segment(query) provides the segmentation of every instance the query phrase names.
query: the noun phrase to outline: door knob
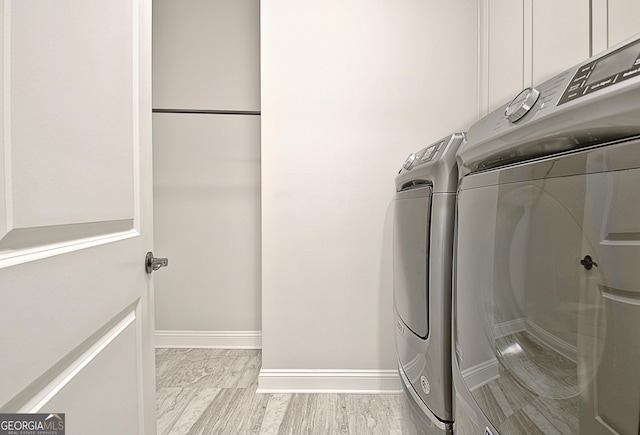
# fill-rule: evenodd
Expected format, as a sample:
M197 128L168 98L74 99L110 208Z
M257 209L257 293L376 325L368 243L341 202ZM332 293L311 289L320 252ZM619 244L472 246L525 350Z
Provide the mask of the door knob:
M586 270L590 270L593 266L598 267L597 263L593 261L592 257L590 255L586 255L580 262L580 263Z
M145 266L146 272L150 274L154 271L156 271L162 267L168 267L168 258L156 258L150 250L146 255L145 260Z

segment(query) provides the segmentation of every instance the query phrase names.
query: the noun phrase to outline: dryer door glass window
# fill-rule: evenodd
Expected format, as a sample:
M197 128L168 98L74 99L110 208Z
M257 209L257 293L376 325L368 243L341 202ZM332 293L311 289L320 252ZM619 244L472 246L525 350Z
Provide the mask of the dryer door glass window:
M432 187L423 187L397 193L395 203L394 244L394 300L396 309L402 320L412 332L422 338L426 338L429 332L428 303L428 272L429 250L429 236Z
M549 434L638 434L640 429L640 204L640 170L625 170L501 184L460 191L459 200L455 343L457 360L462 376L476 403L500 433Z

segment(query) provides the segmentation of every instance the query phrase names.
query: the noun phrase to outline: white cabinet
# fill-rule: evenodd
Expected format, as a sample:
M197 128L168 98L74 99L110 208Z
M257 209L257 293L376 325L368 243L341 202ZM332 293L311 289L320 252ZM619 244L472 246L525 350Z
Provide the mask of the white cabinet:
M531 85L536 85L549 79L580 62L590 57L589 20L589 1L583 0L533 0L531 11L532 16L531 61L532 78Z
M521 2L506 0L481 0L481 25L483 29L481 41L482 53L480 75L481 87L481 106L485 114L506 103L522 89L542 82L590 56L589 17L589 2L585 0L569 0L561 2L550 0L525 0Z
M484 16L486 25L486 43L485 60L487 68L485 72L486 78L484 84L488 101L488 111L491 111L513 97L517 92L523 88L524 72L523 52L524 48L523 15L523 3L510 0L496 0L486 3L487 8Z
M480 0L480 45L481 49L480 68L480 97L481 115L487 114L509 101L523 88L537 85L582 61L640 32L640 0L568 0L560 2L553 0Z
M594 33L594 54L619 43L628 38L640 32L640 0L593 0L594 8L598 8L599 14L593 13L593 22Z

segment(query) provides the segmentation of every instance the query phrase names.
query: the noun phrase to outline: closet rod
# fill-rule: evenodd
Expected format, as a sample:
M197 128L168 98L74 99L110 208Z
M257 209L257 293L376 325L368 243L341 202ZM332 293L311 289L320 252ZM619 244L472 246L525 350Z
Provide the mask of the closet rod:
M172 113L195 114L204 114L227 115L259 115L262 113L259 111L248 111L226 110L215 110L193 109L152 109L152 113Z

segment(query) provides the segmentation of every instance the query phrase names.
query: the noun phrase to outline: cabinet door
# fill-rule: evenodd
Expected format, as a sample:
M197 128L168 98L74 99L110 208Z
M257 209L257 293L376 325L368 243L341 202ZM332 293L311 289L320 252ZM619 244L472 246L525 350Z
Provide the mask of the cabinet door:
M532 6L532 20L533 24L532 47L532 83L535 85L547 80L567 69L584 60L590 56L590 43L589 2L582 0L569 0L561 2L550 0L536 0Z
M608 47L615 45L624 40L640 32L638 17L640 17L640 0L608 0L607 4L608 30Z
M488 20L489 24L488 33L488 89L487 91L489 112L504 104L523 88L524 68L523 56L524 52L523 17L523 3L506 0L498 0L488 3Z
M487 75L481 81L484 87L481 91L486 97L488 111L492 111L505 104L523 88L539 84L584 60L590 56L590 26L589 3L582 0L572 0L565 2L555 2L551 0L543 0L516 2L504 0L483 1L483 20L487 30L483 33L484 61L487 66L481 70Z

